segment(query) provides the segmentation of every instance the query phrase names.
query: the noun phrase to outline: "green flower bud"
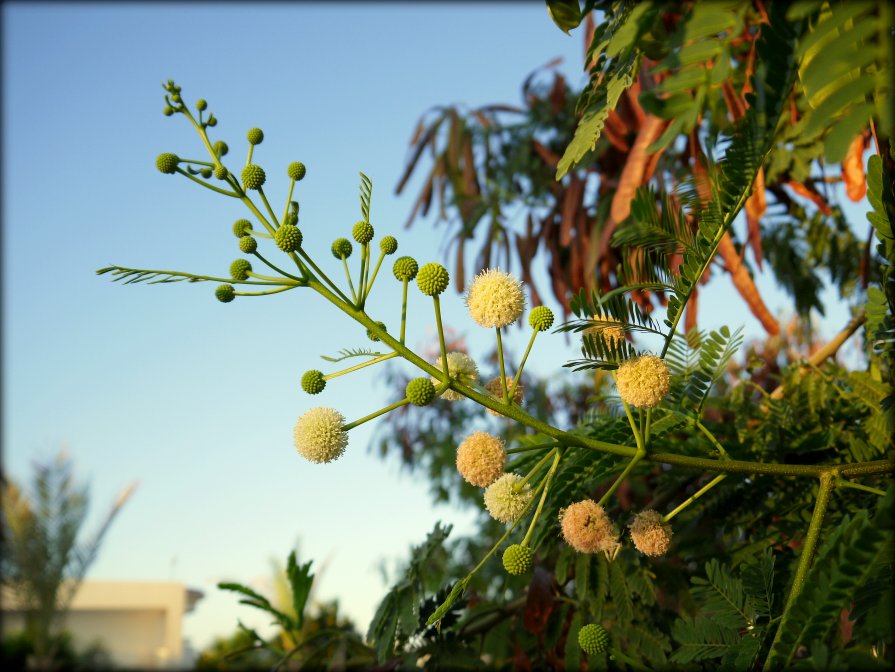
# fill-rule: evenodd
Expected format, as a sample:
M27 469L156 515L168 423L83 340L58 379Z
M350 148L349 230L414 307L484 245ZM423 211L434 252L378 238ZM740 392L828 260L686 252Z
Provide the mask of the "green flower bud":
M381 239L380 244L380 249L385 255L389 255L393 254L397 251L398 247L398 243L396 239L392 236L386 236Z
M349 258L352 253L353 247L350 241L345 238L338 238L332 243L331 252L336 259Z
M608 632L600 624L587 624L580 629L578 635L578 643L582 650L591 655L599 654L607 650L610 640Z
M252 225L250 221L246 219L240 219L233 223L233 232L235 236L239 238L250 235L250 233L253 229Z
M227 144L223 141L219 141L214 142L213 149L215 153L218 157L223 157L228 153L229 149Z
M180 160L176 154L170 153L163 153L158 155L156 162L156 166L159 171L165 174L171 174L175 173Z
M172 116L174 112L174 109L170 106L166 106L163 110L163 114L166 116Z
M303 239L302 233L296 226L287 224L281 227L277 230L274 238L277 246L285 252L294 252L300 247Z
M248 279L248 274L253 269L249 261L245 259L235 259L230 266L230 274L234 281L244 281Z
M250 254L254 253L257 249L257 242L254 238L249 235L247 235L240 238L239 242L239 246L240 250L244 253Z
M306 168L304 164L300 162L296 161L289 164L287 168L287 175L292 179L296 181L300 181L305 176L306 172Z
M211 114L206 122L206 126L213 127L217 125L217 119L212 115Z
M407 256L403 256L396 260L393 266L393 273L397 280L402 281L407 280L409 281L415 278L419 270L418 263L411 257Z
M196 109L199 111L203 111L208 108L207 107L207 101L204 99L198 99L196 102Z
M377 342L381 340L371 329L367 329L367 337L372 341ZM377 321L376 323L382 330L387 331L386 326L383 322Z
M420 291L429 296L437 296L444 292L449 283L450 277L446 269L440 264L432 262L424 265L419 271L416 281Z
M263 131L259 128L251 128L247 133L247 138L250 144L254 145L258 145L262 143L264 136Z
M370 242L374 236L374 229L370 223L363 221L359 221L354 225L352 233L354 239L360 244L365 244Z
M510 575L519 576L528 573L532 567L532 550L527 546L523 546L519 544L513 544L504 551L503 558L503 565L505 569Z
M219 180L224 180L228 177L229 172L227 168L220 164L214 168L214 176Z
M218 300L224 303L230 303L235 297L235 290L233 286L229 284L220 284L215 291L215 295Z
M322 372L318 370L309 370L302 375L301 382L301 387L306 393L314 395L322 392L326 384Z
M179 93L175 92L171 97L174 102L179 103L183 100ZM179 91L179 89L175 88L174 91Z
M425 406L431 403L435 397L435 387L429 378L417 378L409 381L405 389L405 395L411 403L417 406Z
M203 178L208 179L212 176L212 169L207 167L200 170L200 174Z
M545 306L538 306L531 311L529 317L529 325L536 331L545 331L552 326L554 319L553 311Z
M265 183L266 177L265 171L259 166L255 164L249 164L242 170L242 181L245 189L254 190L260 189L263 184Z

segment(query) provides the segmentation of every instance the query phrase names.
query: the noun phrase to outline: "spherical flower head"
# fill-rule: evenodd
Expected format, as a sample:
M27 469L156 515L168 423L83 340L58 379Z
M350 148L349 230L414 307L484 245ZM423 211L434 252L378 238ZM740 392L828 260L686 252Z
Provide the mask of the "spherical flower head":
M276 232L274 238L277 247L286 252L294 252L300 247L303 239L302 233L296 226L287 224L280 227Z
M599 551L607 551L611 553L617 546L618 531L608 517L603 508L590 499L586 499L572 504L568 507L560 511L560 522L563 536L566 542L578 552L587 553L595 553Z
M198 99L196 102L196 109L199 111L203 111L208 108L207 107L207 101L204 99Z
M533 308L529 315L529 325L536 331L541 332L545 331L551 327L554 321L554 315L551 309L543 305Z
M631 538L636 548L642 553L649 556L660 556L665 554L670 546L672 535L672 530L669 524L663 521L662 515L653 510L645 510L635 515L633 522L629 525Z
M450 378L465 385L473 385L478 383L479 377L478 370L474 360L465 353L459 352L450 352L446 354ZM459 401L465 397L454 390L448 389L443 392L442 397L447 400L452 401ZM434 366L439 369L443 368L442 358L438 357L434 363ZM440 378L432 377L431 380L436 385L441 383Z
M266 178L265 170L256 164L249 164L242 170L242 182L245 189L252 190L259 190L265 182Z
M391 236L386 236L381 239L380 244L380 248L381 252L385 255L389 255L393 254L397 251L398 247L398 243L395 237Z
M253 269L249 261L244 259L237 259L230 264L230 274L233 280L240 281L244 281L248 279L248 274Z
M608 314L601 316L595 316L594 319L607 324L594 326L587 329L582 333L587 336L594 336L601 335L606 343L610 347L615 346L617 349L625 339L625 333L620 321Z
M345 422L345 418L337 410L326 407L317 407L308 411L299 418L294 428L294 441L297 451L307 460L317 463L325 463L333 461L343 454L348 442L348 434L341 429Z
M456 464L458 471L466 482L478 487L487 487L496 481L504 472L504 467L506 460L506 455L503 440L486 432L478 431L470 435L462 441L457 450Z
M600 624L587 624L580 629L578 635L578 642L581 649L590 655L594 655L605 652L608 648L610 640L608 632Z
M411 281L416 277L419 269L418 263L411 257L407 256L403 256L395 260L393 267L393 273L396 279L400 281Z
M166 116L171 116L174 114L175 110L170 106L165 106L163 109L163 114Z
M258 145L262 143L264 138L263 131L259 128L252 128L248 130L246 137L250 144L254 145Z
M375 334L372 330L368 328L366 333L368 338L372 341L377 342L381 340L380 337ZM378 327L380 327L383 331L387 331L386 326L383 322L377 321L376 323Z
M405 394L408 400L413 404L417 406L425 406L431 403L435 397L435 387L428 378L417 378L409 381L405 389Z
M206 179L208 179L212 176L213 172L211 168L202 168L199 172L202 177Z
M500 377L495 377L486 383L485 387L491 395L497 398L501 401L503 400L503 390ZM513 402L518 405L522 404L524 397L524 391L521 382L516 388L513 397ZM511 389L514 378L507 376L506 381L507 389ZM502 414L489 408L485 408L489 413L496 416L501 416Z
M446 269L440 264L433 262L424 265L419 271L416 277L416 281L420 291L429 296L437 296L444 292L449 283L450 277Z
M250 254L254 253L257 249L257 241L251 236L247 235L240 238L239 242L239 246L240 250L244 253Z
M616 373L617 388L620 396L627 404L640 408L653 408L659 405L669 390L670 382L670 375L667 367L663 360L653 355L647 355L625 361L618 369Z
M227 168L221 164L218 164L214 169L214 176L219 180L225 180L229 174L229 172Z
M296 161L289 164L287 168L287 174L292 180L299 181L306 175L306 166L301 162Z
M246 219L239 219L234 222L232 229L234 234L238 238L250 235L253 229L250 221Z
M309 370L302 375L301 382L301 387L306 393L314 395L322 392L326 385L326 381L321 371L317 370Z
M527 546L523 546L519 544L513 544L504 551L502 558L504 568L510 575L519 576L528 573L532 567L532 550Z
M521 282L514 276L496 269L486 269L474 278L467 291L465 299L470 316L482 327L491 328L505 327L514 322L521 316L525 306L525 300Z
M171 174L175 173L180 160L176 154L170 153L163 153L158 155L156 162L156 166L159 171L165 174Z
M337 259L348 258L351 256L353 249L351 242L345 238L338 238L331 244L331 254Z
M506 473L487 488L484 494L484 503L491 517L503 523L511 523L516 521L527 507L533 498L533 494L530 484L526 483L522 488L517 489L516 485L523 481L523 477L513 473Z
M235 291L233 286L229 284L220 284L215 291L215 295L218 300L223 303L228 303L234 300L235 296Z
M365 221L358 221L354 226L352 230L352 236L356 242L362 245L370 242L374 236L374 229L370 223Z

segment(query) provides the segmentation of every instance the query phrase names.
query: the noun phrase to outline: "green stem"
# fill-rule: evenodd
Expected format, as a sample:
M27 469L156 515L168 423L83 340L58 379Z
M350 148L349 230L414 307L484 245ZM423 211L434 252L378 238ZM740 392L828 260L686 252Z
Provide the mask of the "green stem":
M405 405L409 403L409 399L405 398L366 416L342 426L342 431L348 431L366 422Z
M728 474L720 474L673 510L663 517L663 522L668 522L675 516L701 497L712 488L726 478Z
M401 319L400 334L400 342L403 346L405 340L407 306L408 279L405 277L402 282L403 286Z
M506 454L509 455L538 450L549 448L555 448L558 444L555 442L546 443L538 444L530 446L524 446L505 450Z
M508 390L505 371L504 357L500 327L496 327L497 350L499 363L499 367L501 386L503 397L503 403L508 405L509 401Z
M284 276L299 281L304 282L307 278L300 278L284 271L278 267L273 264L260 254L257 250L253 254L258 258L266 265L270 268L280 273Z
M239 296L257 296L270 295L293 289L300 285L292 285L290 286L284 286L277 289L255 292L234 292L234 295Z
M507 392L507 404L510 400L515 399L515 392L521 379L521 375L538 333L538 330L533 330L532 335L529 341L517 371L514 377L511 388Z
M275 226L279 226L279 222L262 188L260 186L257 190L271 218L271 220Z
M394 352L379 356L362 363L334 373L323 376L323 380L329 380L352 372L395 357L398 356L399 353Z
M365 284L365 269L366 269L368 245L364 243L361 247L361 261L357 291L357 307L361 309L363 308L365 297L363 292Z
M290 178L290 184L287 197L283 215L281 221L285 223L287 216L289 212L290 202L291 202L295 184L295 180Z
M319 278L325 282L333 291L337 293L342 300L347 301L348 299L328 276L321 270L304 250L301 246L298 250L298 255L312 268Z
M723 447L710 430L704 426L700 420L696 419L695 423L697 427L710 441L723 459L729 460L730 458L728 454Z
M358 302L358 296L355 290L353 282L350 275L350 271L347 263L347 259L343 254L341 257L343 263L343 267L346 275L353 300L355 304Z
M538 462L528 473L522 480L514 484L513 487L514 491L521 491L525 484L529 482L533 476L537 473L556 452L556 447L553 450L545 454Z
M536 524L545 503L551 482L559 464L562 456L562 450L558 448L553 450L554 456L554 461L545 479L545 484L537 507L527 532L521 544L523 546L528 546Z
M224 195L232 197L239 198L238 194L214 186L192 175L178 167L174 169L182 175L183 175L204 187Z
M442 365L442 370L438 376L445 384L450 383L450 375L444 333L440 309L440 304L439 297L436 293L433 297L436 322L440 348Z
M839 477L835 477L835 483L836 487L845 487L868 492L880 496L885 496L886 493L882 490L861 484L855 483Z
M277 283L278 284L282 284L283 277L268 276L264 275L255 273L249 270L246 274L250 277L256 278L261 280L265 280Z
M379 271L380 267L385 256L385 252L381 252L373 273L371 278L366 286L365 292L365 296L369 296L371 290Z
M241 199L252 212L263 226L266 228L271 237L275 237L275 230L254 204L254 203L247 195L243 195Z
M252 163L250 162L252 161L254 145L251 143L249 143L248 153L247 155L246 166L247 166Z

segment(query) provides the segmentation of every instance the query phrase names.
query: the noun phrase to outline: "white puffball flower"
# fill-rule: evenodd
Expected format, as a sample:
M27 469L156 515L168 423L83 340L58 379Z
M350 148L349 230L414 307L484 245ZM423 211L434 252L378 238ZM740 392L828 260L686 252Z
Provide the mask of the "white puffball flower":
M300 455L311 462L320 463L330 462L340 457L344 452L348 443L348 435L341 427L346 423L343 415L334 409L326 407L316 407L303 414L296 423L294 429L294 440L295 446Z
M479 382L479 375L477 367L473 359L465 353L461 352L448 352L447 357L450 378L462 384L469 386L473 386ZM442 398L451 401L463 400L464 396L450 389L443 391ZM434 366L439 369L443 368L442 359L440 355L434 363ZM433 384L437 386L442 382L440 378L430 377Z
M489 328L508 326L520 318L525 308L525 299L521 282L514 276L496 269L486 269L474 278L467 291L465 299L470 316L481 326Z
M500 522L511 523L517 520L521 515L533 498L533 494L530 484L526 483L523 487L517 490L515 486L523 480L522 476L512 473L506 473L487 488L484 494L484 501L486 508L491 516Z

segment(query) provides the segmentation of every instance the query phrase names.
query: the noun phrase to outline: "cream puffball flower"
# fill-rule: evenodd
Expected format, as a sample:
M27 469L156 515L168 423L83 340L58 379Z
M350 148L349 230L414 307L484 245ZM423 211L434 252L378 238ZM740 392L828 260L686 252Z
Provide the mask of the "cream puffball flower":
M348 434L341 429L345 422L344 416L334 409L326 407L316 407L303 414L296 423L294 429L294 441L297 451L307 460L317 463L325 463L335 460L343 454L348 442Z
M477 367L473 359L466 354L461 352L450 352L446 354L450 378L462 384L471 386L477 384L479 380L479 376ZM457 401L464 398L462 395L452 390L448 389L441 396L445 399L451 401ZM438 357L434 364L435 368L442 369L442 357ZM431 377L433 384L437 386L442 382L439 378Z
M502 440L486 432L477 431L468 436L458 447L456 461L457 468L462 477L470 484L480 487L488 487L502 475L506 459L506 454Z
M495 377L486 383L485 387L488 392L499 400L503 401L503 390L500 377ZM524 390L521 381L516 387L514 392L512 401L517 405L522 405L524 397ZM507 389L510 390L514 379L508 376L506 380ZM487 412L498 417L502 415L498 412L486 407Z
M500 522L511 523L517 520L521 515L533 498L533 494L530 484L526 483L523 487L517 490L515 486L522 481L523 477L513 473L506 473L487 488L484 494L484 501L486 508L491 516Z
M662 515L654 510L645 510L635 515L633 522L629 525L631 539L638 550L648 556L660 556L666 553L671 543L672 533L670 525L664 522Z
M496 269L486 269L474 278L467 291L465 299L470 316L481 326L489 328L508 326L520 318L525 308L525 299L520 281L514 276Z
M596 325L585 329L583 333L586 336L593 336L602 335L603 338L607 345L618 347L621 342L625 340L625 333L618 319L608 315L594 317L593 320L611 324Z
M646 355L625 361L620 365L616 373L616 384L621 399L630 405L640 408L652 408L657 407L668 392L670 384L670 374L664 361L655 355Z
M584 553L595 553L599 551L604 551L611 555L618 549L618 531L609 518L602 507L598 505L592 500L587 499L574 503L560 511L560 520L562 532L565 541L577 551Z

